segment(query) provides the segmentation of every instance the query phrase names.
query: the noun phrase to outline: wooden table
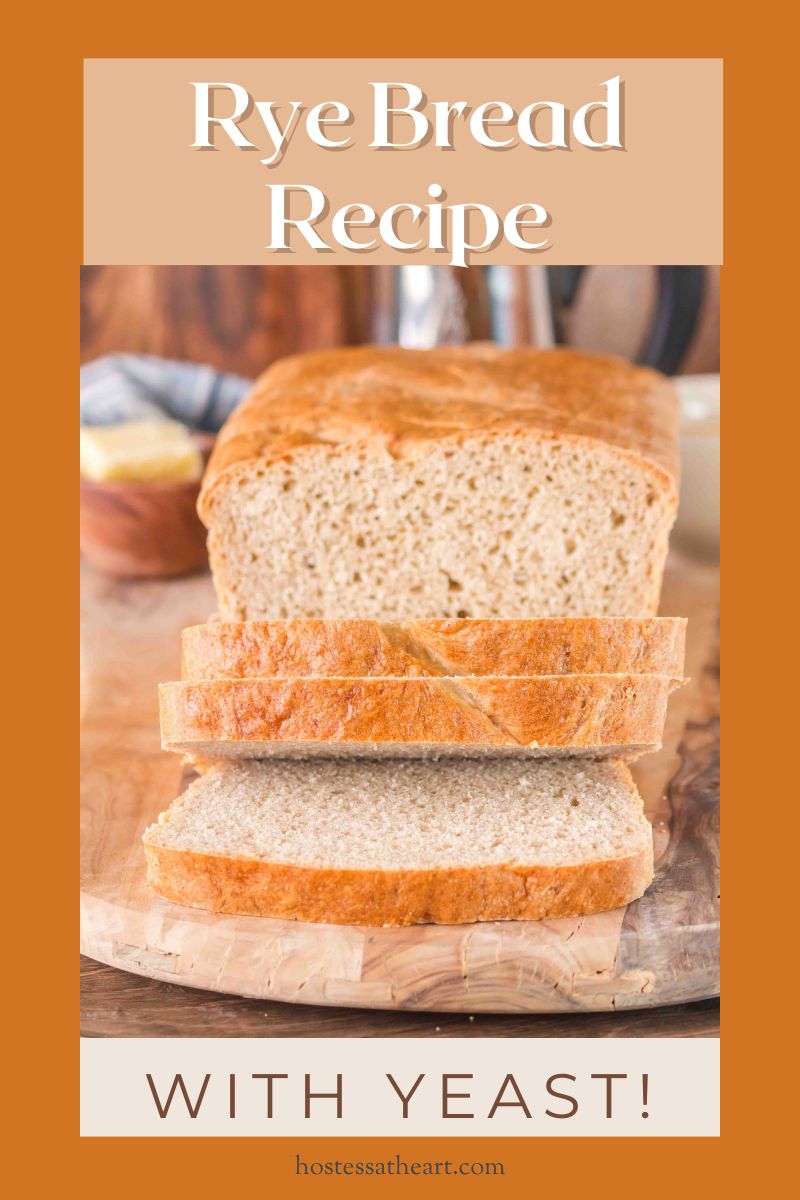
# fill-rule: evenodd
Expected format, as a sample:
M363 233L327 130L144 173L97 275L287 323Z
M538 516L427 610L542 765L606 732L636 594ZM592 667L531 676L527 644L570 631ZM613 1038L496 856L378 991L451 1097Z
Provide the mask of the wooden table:
M719 1037L719 1001L711 1000L656 1009L570 1015L470 1015L458 1013L420 1013L290 1005L266 1000L251 1000L164 983L124 972L83 957L81 961L81 1035L87 1037L320 1037L350 1036L365 1037L489 1037Z

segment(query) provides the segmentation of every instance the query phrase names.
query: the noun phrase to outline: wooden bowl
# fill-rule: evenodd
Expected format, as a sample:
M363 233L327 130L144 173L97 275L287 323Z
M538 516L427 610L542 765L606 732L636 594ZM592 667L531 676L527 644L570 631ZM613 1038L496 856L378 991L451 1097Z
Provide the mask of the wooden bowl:
M136 578L182 576L207 568L206 531L195 511L201 482L120 482L98 483L80 479L80 549L85 560L103 573L120 578ZM213 445L213 435L195 434L195 438L206 462Z

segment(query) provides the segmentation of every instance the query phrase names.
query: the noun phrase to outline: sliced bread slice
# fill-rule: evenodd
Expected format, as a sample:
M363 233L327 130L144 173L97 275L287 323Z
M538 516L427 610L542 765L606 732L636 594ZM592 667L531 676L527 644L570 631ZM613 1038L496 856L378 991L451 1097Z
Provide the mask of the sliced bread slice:
M241 678L325 676L517 676L581 674L663 674L679 680L683 673L686 619L679 618L625 619L601 618L527 620L464 619L393 622L351 619L332 621L310 619L230 623L219 622L189 627L182 634L182 678L190 680Z
M143 835L150 887L169 901L214 911L339 924L400 925L566 917L618 907L642 895L652 879L652 833L628 769L618 762L477 762L466 765L452 761L435 763L334 761L245 763L225 766L197 780Z
M370 757L430 756L498 752L521 756L575 755L631 757L660 747L671 680L664 676L640 675L422 678L316 678L179 681L160 685L162 747L206 759L349 754Z

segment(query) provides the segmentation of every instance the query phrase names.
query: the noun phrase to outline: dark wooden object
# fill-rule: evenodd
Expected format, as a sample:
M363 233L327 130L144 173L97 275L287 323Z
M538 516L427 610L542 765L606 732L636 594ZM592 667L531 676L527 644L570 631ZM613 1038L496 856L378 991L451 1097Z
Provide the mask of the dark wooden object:
M373 340L373 326L388 301L380 268L271 266L229 267L175 267L83 267L81 282L81 355L84 362L111 352L139 352L204 363L247 377L254 377L276 358L298 352Z

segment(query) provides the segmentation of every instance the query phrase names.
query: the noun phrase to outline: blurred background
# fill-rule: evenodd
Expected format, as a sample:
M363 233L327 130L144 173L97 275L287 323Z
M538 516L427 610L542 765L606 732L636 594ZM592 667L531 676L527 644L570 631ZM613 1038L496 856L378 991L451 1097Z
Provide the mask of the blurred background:
M719 368L719 270L711 267L474 267L458 270L445 267L311 267L289 266L205 267L113 267L84 267L81 280L82 362L113 352L138 352L209 364L221 370L252 378L281 355L339 345L398 341L411 347L489 338L506 345L562 343L586 350L617 353L673 374L717 372Z
M217 431L258 375L277 358L301 352L362 343L395 344L414 349L486 339L506 347L567 345L583 351L614 353L674 376L681 403L682 500L672 545L713 561L719 552L719 271L702 266L487 267L363 266L84 267L81 278L81 547L85 559L108 574L129 578L183 574L206 567L205 532L195 513L200 478Z

